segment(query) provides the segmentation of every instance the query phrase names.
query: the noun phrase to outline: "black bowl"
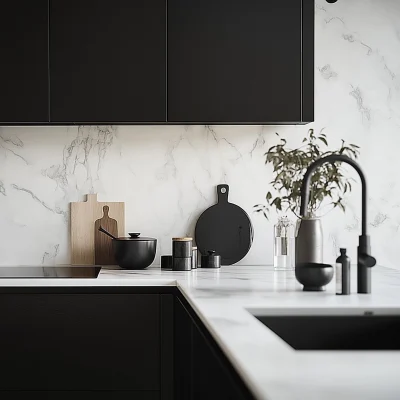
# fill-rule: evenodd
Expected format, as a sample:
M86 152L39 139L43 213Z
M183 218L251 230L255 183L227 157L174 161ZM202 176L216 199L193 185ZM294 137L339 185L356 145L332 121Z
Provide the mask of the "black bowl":
M113 242L114 256L117 263L121 268L127 269L138 270L147 268L155 260L157 241L155 240L116 240L114 238Z
M303 291L324 291L327 284L332 280L334 273L333 267L329 264L315 263L303 263L301 264L296 264L295 273L296 279L304 286Z

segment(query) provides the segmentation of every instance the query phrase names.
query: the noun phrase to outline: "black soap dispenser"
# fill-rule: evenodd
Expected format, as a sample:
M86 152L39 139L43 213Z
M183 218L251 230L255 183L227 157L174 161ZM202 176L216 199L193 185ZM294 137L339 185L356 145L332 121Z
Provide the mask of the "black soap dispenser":
M350 258L346 254L346 248L340 248L340 256L336 260L336 295L350 295Z

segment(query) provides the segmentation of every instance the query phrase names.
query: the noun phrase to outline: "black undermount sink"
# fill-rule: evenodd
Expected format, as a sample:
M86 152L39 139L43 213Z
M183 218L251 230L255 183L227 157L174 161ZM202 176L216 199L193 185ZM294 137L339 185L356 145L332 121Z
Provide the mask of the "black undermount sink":
M284 315L254 316L287 343L296 350L400 350L400 315L375 315L367 313L366 315Z

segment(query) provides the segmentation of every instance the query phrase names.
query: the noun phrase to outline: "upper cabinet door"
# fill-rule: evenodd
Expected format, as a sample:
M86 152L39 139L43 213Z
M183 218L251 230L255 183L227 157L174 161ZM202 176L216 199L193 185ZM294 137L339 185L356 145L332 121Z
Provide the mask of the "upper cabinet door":
M0 124L26 124L45 123L49 121L48 108L48 0L20 0L18 1L2 1L0 8L1 17L0 30L0 52L1 56L0 67Z
M143 122L154 123L166 121L166 0L50 0L50 120L54 123L97 123L138 123Z
M303 107L313 108L313 89L308 88L307 105L303 104L305 97L303 90L303 57L312 58L306 65L309 81L308 85L313 85L313 23L314 9L312 0L168 0L168 121L184 123L258 124L267 123L301 123L305 121ZM306 53L302 55L303 46L302 37L311 42L307 44ZM307 12L309 26L303 26L304 12Z

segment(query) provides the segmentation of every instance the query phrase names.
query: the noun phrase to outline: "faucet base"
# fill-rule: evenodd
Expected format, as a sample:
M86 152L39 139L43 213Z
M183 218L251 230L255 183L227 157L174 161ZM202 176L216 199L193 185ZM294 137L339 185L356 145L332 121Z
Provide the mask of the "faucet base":
M360 294L370 294L371 292L371 269L367 267L358 264L357 269L357 292Z
M370 241L368 235L361 235L359 238L358 254L357 273L357 292L363 294L367 294L371 293L371 269L376 263L376 259L370 255Z

